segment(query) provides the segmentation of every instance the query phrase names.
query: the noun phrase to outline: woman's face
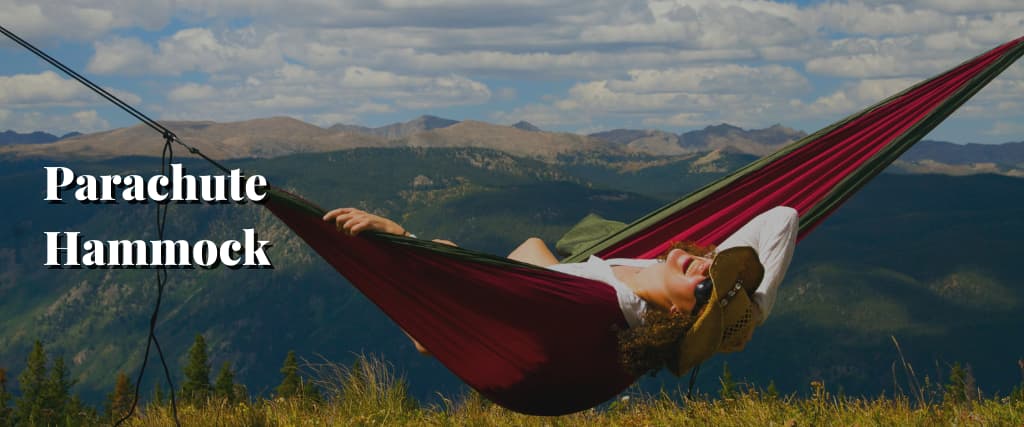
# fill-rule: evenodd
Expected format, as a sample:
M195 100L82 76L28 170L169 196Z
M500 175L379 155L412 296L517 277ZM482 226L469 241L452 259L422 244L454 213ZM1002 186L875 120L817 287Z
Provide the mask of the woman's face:
M708 271L712 263L711 259L693 255L681 249L673 249L667 255L665 262L666 266L665 277L665 290L671 304L670 311L681 313L690 313L696 304L695 289L702 282L708 278Z

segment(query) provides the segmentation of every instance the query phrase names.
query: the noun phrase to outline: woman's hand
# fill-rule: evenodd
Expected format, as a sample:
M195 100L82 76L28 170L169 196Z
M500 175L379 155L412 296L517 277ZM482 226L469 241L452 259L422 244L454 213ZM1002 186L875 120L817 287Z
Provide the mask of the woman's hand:
M354 236L363 231L375 231L397 235L405 235L406 232L404 228L392 220L354 208L340 208L329 211L322 219L329 222L333 221L336 225L337 231L342 231L349 235Z
M438 243L450 246L457 247L459 246L455 244L455 243L449 240L443 239L432 239L432 242Z

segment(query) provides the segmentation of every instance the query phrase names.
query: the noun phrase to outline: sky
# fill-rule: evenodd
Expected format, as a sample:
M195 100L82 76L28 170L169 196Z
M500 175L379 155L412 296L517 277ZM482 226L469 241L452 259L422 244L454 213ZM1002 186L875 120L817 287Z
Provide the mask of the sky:
M156 119L231 121L286 115L325 127L338 123L379 126L428 114L454 119L511 124L523 119L546 130L588 133L618 128L658 129L678 133L724 122L750 129L780 124L811 132L995 46L1024 35L1024 0L797 1L725 0L532 0L516 2L481 0L149 0L0 0L0 23ZM137 124L134 120L7 39L0 40L0 130L64 132L90 132ZM1018 61L931 134L928 139L989 143L1024 140L1024 65Z

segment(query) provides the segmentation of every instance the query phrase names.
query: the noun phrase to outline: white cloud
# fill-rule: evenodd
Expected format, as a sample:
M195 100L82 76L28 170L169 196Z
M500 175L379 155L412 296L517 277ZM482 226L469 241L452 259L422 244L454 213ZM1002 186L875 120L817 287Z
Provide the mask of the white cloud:
M253 74L244 81L229 80L209 82L205 84L190 83L175 88L167 95L171 103L162 108L163 118L180 119L192 119L235 120L270 114L287 114L311 118L321 124L342 119L353 121L360 115L392 112L401 109L433 109L456 105L471 105L487 102L491 96L489 88L483 83L458 75L427 76L401 74L362 67L349 67L344 69L320 72L295 64L286 64L278 68Z
M168 93L168 99L175 102L194 101L208 99L214 96L216 91L212 86L203 84L191 83L186 83L175 88Z
M814 100L805 110L808 116L824 116L828 117L836 115L845 114L849 113L859 106L858 102L850 98L847 91L841 90L828 95L820 97Z
M0 0L0 10L4 11L4 26L26 39L34 40L59 38L71 40L85 40L97 38L116 29L138 27L148 30L156 30L168 24L172 14L173 0L156 0L141 2L133 0L78 0L71 2L63 0Z
M682 125L691 123L699 117L709 120L725 120L748 123L757 121L757 115L779 108L780 99L788 99L809 89L809 83L800 73L791 68L773 65L762 67L743 66L726 64L662 70L641 69L628 71L629 79L615 80L598 80L580 83L573 86L566 97L552 101L552 105L560 110L585 112L595 117L614 115L640 117L644 124Z
M115 38L105 43L94 43L95 52L87 66L88 72L104 74L117 73L133 75L146 74L152 72L152 65L157 59L151 48L139 39L131 38Z
M928 9L909 9L898 3L871 5L858 2L841 3L837 2L829 2L812 8L810 12L820 24L832 31L850 34L861 34L877 36L900 34L916 34L933 32L956 26L956 17L939 11Z
M667 69L643 69L629 70L627 79L609 79L580 82L571 87L565 96L546 99L547 104L536 104L497 113L491 116L502 122L527 121L548 126L578 126L585 124L626 120L634 125L670 127L675 128L723 121L743 125L762 125L764 121L776 122L780 114L790 114L796 109L788 100L809 90L809 82L797 71L791 68L774 65L759 67L726 64Z
M312 1L285 4L272 2L180 2L187 9L222 18L232 16L255 20L250 28L220 31L203 28L184 29L151 45L132 38L112 38L96 44L91 72L127 74L150 73L176 74L187 71L215 72L280 66L286 56L314 68L343 65L360 66L391 71L472 72L539 75L613 72L634 67L675 66L694 61L755 58L759 48L775 52L814 37L814 28L802 22L801 13L795 6L754 1L706 2L692 6L673 5L663 1L643 2L604 1L583 4L566 1L511 6L502 2L479 2L468 10L453 10L452 3L429 4L403 8L371 3L340 3Z
M404 50L381 51L377 57L377 66L383 67L440 72L459 70L470 73L500 76L504 78L536 78L540 79L559 78L596 78L615 74L633 67L667 67L694 62L753 58L757 54L749 49L713 50L678 50L658 47L653 49L620 51L614 49L605 51L581 50L561 53L528 51L524 52L507 52L488 50L470 50L457 52L439 53Z
M491 96L490 90L484 84L459 75L437 76L433 77L402 75L387 71L380 71L362 67L350 67L345 69L339 82L342 88L369 98L392 100L396 105L412 109L467 104L476 104L486 102Z
M1017 140L1024 140L1024 123L1016 122L996 121L988 131L984 132L988 135L1014 138Z
M498 89L495 95L496 99L503 101L508 101L515 100L518 96L518 91L513 87L504 87Z
M853 38L834 41L822 56L807 61L805 67L808 72L850 78L870 78L912 76L922 78L950 68L968 57L982 52L988 48L965 52L958 50L941 50L920 37L915 36L877 39L863 38ZM949 48L960 48L965 45L961 44ZM932 40L930 43L941 43Z
M643 120L644 124L649 126L668 127L673 127L677 128L708 124L708 120L702 114L694 113L679 113L671 116L662 116L647 118Z
M816 8L830 31L846 31L863 35L838 37L819 53L819 57L807 60L806 69L811 72L843 77L868 78L904 76L924 77L953 66L972 56L979 54L1018 35L1024 26L1024 12L1005 11L994 13L962 14L957 15L939 10L906 8L899 5L881 5L872 8L860 3L831 3ZM866 25L839 23L844 20L862 21ZM938 13L944 17L927 18Z
M510 124L520 121L526 121L534 125L541 127L554 127L577 126L583 125L591 123L587 115L577 111L569 111L557 108L551 105L543 104L528 104L509 111L498 111L491 114L491 119L496 122Z
M181 30L157 43L156 49L137 38L116 38L94 44L95 52L88 65L88 70L95 73L136 75L141 74L164 74L175 75L190 71L198 71L211 74L226 71L243 71L247 72L279 66L284 63L283 54L276 33L260 34L250 27L215 34L207 28L190 28Z
M651 2L652 19L646 21L626 22L616 21L606 25L588 26L582 30L581 39L605 43L666 43L685 48L715 49L730 48L748 48L791 43L801 41L814 34L814 28L801 19L802 14L795 6L779 3L747 1L694 1L681 4L674 2Z
M547 126L602 126L604 122L675 126L695 120L767 123L851 111L902 89L902 84L933 75L1018 34L1024 26L1024 2L1013 0L842 0L803 5L791 2L755 0L533 0L512 4L498 0L387 0L383 1L161 0L147 3L128 0L0 0L0 7L16 29L49 39L94 40L88 71L117 76L166 97L170 104L151 103L167 118L239 119L271 114L289 114L324 122L332 118L355 123L373 115L417 110L416 114L450 106L499 104L506 110L491 115L512 122L523 119ZM1002 77L994 83L1001 93L984 92L965 109L1012 118L1018 89ZM61 95L57 86L18 97L40 105L86 105L85 95ZM560 88L542 97L526 86L533 84ZM485 82L499 86L493 93Z
M906 0L905 2L916 8L926 8L949 13L978 13L1009 10L1024 11L1024 4L1017 0L974 0L970 1L954 0ZM871 3L879 3L875 0ZM892 0L882 0L883 2Z
M110 127L108 122L100 117L96 110L84 110L72 113L71 117L77 125L76 129L80 129L80 131L88 132L98 130L106 129Z
M39 111L10 111L0 110L0 129L10 129L20 132L46 131L53 134L60 135L73 131L86 133L109 129L111 125L94 110L83 110L65 114L56 113L52 114Z
M308 108L319 105L319 101L313 97L309 96L295 95L275 94L268 97L250 100L248 106L264 110L278 110L285 111Z
M0 76L0 104L21 108L63 106L80 106L107 102L76 81L64 78L52 71L44 71L38 74L19 74L11 76ZM110 88L105 89L129 103L137 103L141 100L138 96L131 93Z
M673 101L686 95L670 93L649 93L641 94L630 92L618 92L609 87L609 81L593 81L574 85L569 91L569 97L555 103L557 107L568 110L576 110L589 111L597 113L646 113L662 111L669 107Z
M861 54L850 56L837 56L826 58L813 59L807 62L806 69L811 72L836 76L858 78L911 76L921 76L936 70L943 70L955 64L945 59L922 59L886 54Z
M19 74L8 77L0 75L0 103L7 105L29 105L80 104L86 101L90 95L87 89L76 82L64 79L52 71L45 71L38 74Z
M809 88L809 83L801 74L792 68L775 65L770 65L763 67L755 67L731 64L667 69L646 69L629 71L630 80L609 82L609 87L614 90L641 93L676 92L703 93L743 93L768 91L779 92L789 92L803 90Z

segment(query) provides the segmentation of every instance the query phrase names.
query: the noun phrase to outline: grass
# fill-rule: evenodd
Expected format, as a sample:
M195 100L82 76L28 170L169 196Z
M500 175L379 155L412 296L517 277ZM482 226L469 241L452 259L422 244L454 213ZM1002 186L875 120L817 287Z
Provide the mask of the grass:
M559 417L538 417L519 414L506 410L488 402L476 395L471 394L455 402L450 402L444 406L424 408L404 407L396 402L380 406L373 403L358 404L348 401L313 404L294 399L283 400L260 400L254 403L229 405L222 403L209 405L204 408L179 407L179 418L183 426L317 426L340 425L408 425L417 426L452 425L565 426L586 425L704 425L723 426L880 425L927 426L942 425L1017 426L1024 425L1024 403L1007 399L990 399L962 404L916 407L904 398L891 399L833 398L819 400L790 397L771 399L754 394L745 394L733 400L695 400L678 403L667 397L652 396L615 401L609 408L594 409ZM149 406L128 425L143 426L174 426L170 408L166 406Z
M830 393L825 385L816 381L811 383L809 396L778 396L772 392L740 384L726 399L701 396L692 400L676 398L669 394L645 395L630 391L600 408L558 417L541 417L518 414L500 407L472 392L456 399L443 399L441 404L423 407L408 396L404 383L387 363L372 357L364 357L352 367L342 367L328 363L310 367L318 379L315 384L323 393L323 399L261 399L251 402L229 404L223 401L210 401L202 407L178 406L178 417L183 426L332 426L338 425L485 426L667 425L726 426L798 426L821 425L870 426L880 425L921 426L949 425L1008 426L1024 426L1024 392L1011 397L995 397L976 399L946 399L942 402L928 402L904 395L878 398L847 397ZM127 424L134 426L174 426L170 405L148 405Z

